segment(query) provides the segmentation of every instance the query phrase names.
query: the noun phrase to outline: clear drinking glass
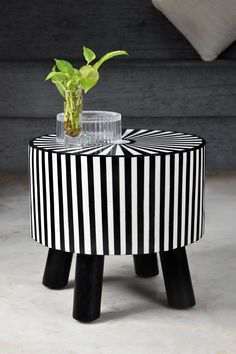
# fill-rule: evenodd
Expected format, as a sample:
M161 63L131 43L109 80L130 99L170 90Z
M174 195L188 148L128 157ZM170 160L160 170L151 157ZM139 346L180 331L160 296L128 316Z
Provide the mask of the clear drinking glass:
M64 113L59 113L58 115L57 113L56 120L56 138L57 142L64 143Z

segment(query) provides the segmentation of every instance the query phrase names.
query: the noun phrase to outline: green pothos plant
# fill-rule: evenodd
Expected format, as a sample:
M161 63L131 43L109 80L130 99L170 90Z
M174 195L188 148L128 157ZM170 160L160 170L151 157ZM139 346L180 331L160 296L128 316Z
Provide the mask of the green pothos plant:
M96 58L95 53L90 49L83 46L83 54L87 64L77 68L73 67L70 62L63 60L55 59L55 64L45 80L50 80L56 87L64 99L64 128L66 134L72 137L76 137L81 134L82 128L80 123L82 110L83 110L83 92L86 93L97 84L99 77L99 72L98 70L104 62L116 56L129 54L125 51L121 50L110 52L101 57L99 60L92 64Z

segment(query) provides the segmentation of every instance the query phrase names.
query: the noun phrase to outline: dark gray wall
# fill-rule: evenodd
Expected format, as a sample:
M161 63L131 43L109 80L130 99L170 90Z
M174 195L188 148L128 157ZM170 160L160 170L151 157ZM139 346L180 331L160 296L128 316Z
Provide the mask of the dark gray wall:
M85 108L90 109L116 110L122 112L124 119L124 126L181 130L198 134L208 139L208 170L236 170L236 160L234 153L236 146L236 121L235 117L236 107L236 45L232 45L214 63L204 63L184 37L169 23L167 19L154 9L149 0L98 0L28 1L1 0L0 5L1 20L0 25L0 118L1 124L0 137L1 145L0 170L25 170L27 165L27 140L41 134L55 131L54 118L57 112L62 111L62 101L53 86L43 80L52 65L54 57L69 59L76 65L81 65L81 49L83 45L90 47L100 56L107 51L118 49L126 49L130 54L129 58L116 59L105 65L101 70L101 79L99 85L85 98Z

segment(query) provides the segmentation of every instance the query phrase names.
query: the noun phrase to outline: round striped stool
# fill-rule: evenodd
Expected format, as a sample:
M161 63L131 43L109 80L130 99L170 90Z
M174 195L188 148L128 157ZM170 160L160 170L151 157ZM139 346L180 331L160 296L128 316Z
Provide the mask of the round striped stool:
M69 148L57 142L55 134L36 138L29 143L30 198L31 224L32 239L49 248L49 252L42 284L55 289L66 287L73 253L77 255L73 317L82 321L89 322L99 317L100 311L104 259L104 255L133 255L136 274L145 277L158 274L157 253L160 253L161 262L169 305L176 308L184 308L193 306L195 302L185 249L185 246L199 240L204 233L204 193L205 171L205 141L199 137L188 134L167 131L127 129L123 133L121 141L105 146L80 148Z

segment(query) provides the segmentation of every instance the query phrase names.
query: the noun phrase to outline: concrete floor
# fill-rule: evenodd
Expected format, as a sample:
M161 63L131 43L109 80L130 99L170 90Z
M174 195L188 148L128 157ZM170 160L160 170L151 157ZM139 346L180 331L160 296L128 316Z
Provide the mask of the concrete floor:
M170 354L223 354L236 353L236 181L236 175L207 177L207 223L205 237L197 244L187 247L197 306L190 310L174 310L167 307L162 274L152 279L140 279L134 276L132 258L128 256L106 258L101 318L93 324L82 324L72 319L73 281L74 263L72 267L71 278L67 289L59 291L49 290L41 285L41 280L47 252L46 248L37 244L29 238L28 196L27 177L16 175L1 175L0 180L0 296L0 354L7 354L65 354L69 353L94 354L149 354L153 353Z

